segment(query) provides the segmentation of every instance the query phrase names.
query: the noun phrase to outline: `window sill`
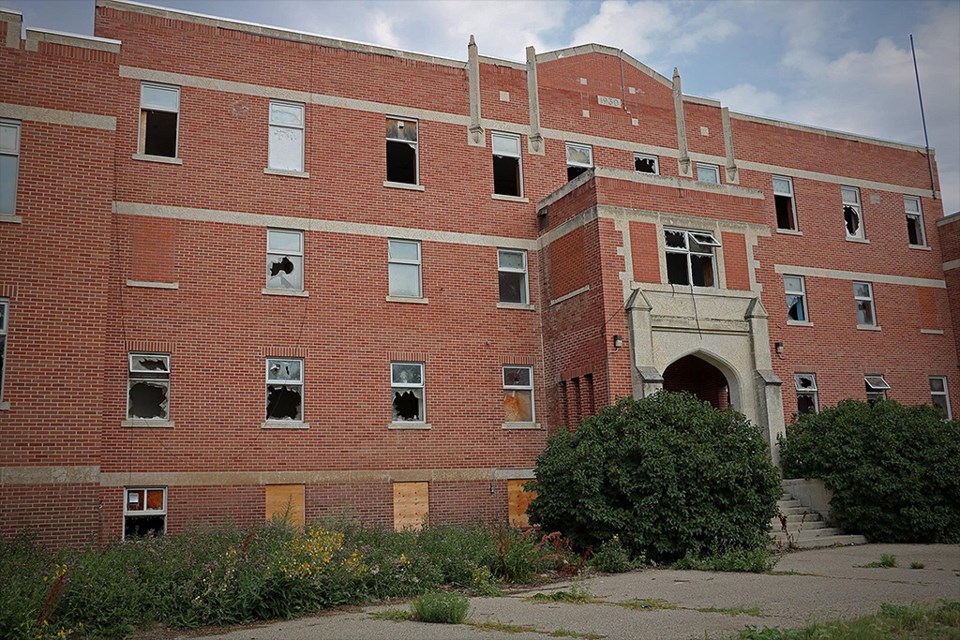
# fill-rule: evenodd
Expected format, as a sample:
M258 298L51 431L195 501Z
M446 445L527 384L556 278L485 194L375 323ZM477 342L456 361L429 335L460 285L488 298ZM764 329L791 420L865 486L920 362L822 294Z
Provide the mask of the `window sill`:
M407 190L420 191L426 191L423 185L416 184L402 183L387 181L383 181L383 187L390 188Z
M499 194L492 194L491 197L494 200L510 202L523 203L529 203L529 199L525 197L519 196L514 196Z
M265 295L296 297L309 297L309 292L305 290L298 291L292 290L262 288L261 293Z
M945 331L941 329L920 329L919 332L926 335L945 335ZM0 409L2 409L2 406L0 406Z
M844 239L848 242L851 242L865 244L870 244L870 241L864 238L849 237L849 236Z
M394 296L389 295L385 297L385 302L397 303L416 304L420 304L424 305L429 303L429 299L424 297L416 298L412 297Z
M783 229L777 228L775 232L779 234L799 236L803 236L802 231L789 229Z
M9 223L20 224L23 222L23 218L21 216L9 214L0 214L0 223Z
M532 311L535 310L535 306L531 304L521 303L502 302L498 302L496 307L500 309L528 310Z
M414 422L392 422L386 427L391 430L428 430L432 429L432 425L424 422Z
M299 421L275 420L265 420L260 426L261 429L288 430L304 430L310 428L310 424L305 422Z
M0 411L8 411L12 408L10 402L4 402L0 402Z
M146 281L126 280L126 286L130 287L143 288L166 289L175 290L179 289L179 282L158 282Z
M926 245L919 245L909 244L907 248L912 249L926 251L930 251L932 250L930 246Z
M859 324L855 327L859 330L876 331L880 331L881 327L878 325L863 325Z
M166 420L154 419L126 419L121 422L121 427L128 428L175 428L175 422Z
M803 321L791 320L788 319L786 323L788 326L811 327L815 325L811 322L807 321Z
M270 168L265 168L263 173L267 175L272 175L292 177L303 178L308 178L311 176L308 172L289 170L274 169Z
M150 162L165 164L182 165L183 163L182 159L163 156L159 156L143 154L134 154L132 157L133 160Z
M501 425L504 430L541 430L541 424L534 422L506 422Z

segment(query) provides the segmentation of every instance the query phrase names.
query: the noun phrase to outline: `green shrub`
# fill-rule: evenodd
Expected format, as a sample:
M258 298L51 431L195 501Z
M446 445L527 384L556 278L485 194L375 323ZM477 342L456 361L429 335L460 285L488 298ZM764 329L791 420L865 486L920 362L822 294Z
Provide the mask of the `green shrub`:
M411 606L414 618L419 621L431 623L460 624L464 622L469 608L469 602L467 598L459 594L451 592L429 592L421 595L414 600Z
M614 537L603 543L594 550L590 558L590 563L596 570L607 573L623 573L642 565L644 560L642 556L636 560L631 560L630 553L616 534Z
M907 543L960 543L960 422L942 420L940 413L932 406L903 406L893 401L879 402L873 405L853 400L845 400L835 407L825 409L819 414L804 414L788 427L786 440L781 440L781 458L785 474L791 477L821 478L832 492L831 511L839 526L851 533L861 533L874 542Z
M686 556L674 564L673 568L678 569L723 572L741 572L764 573L771 571L778 559L764 546L749 550L738 549L717 554L713 556L703 557Z
M704 556L735 549L752 550L766 543L766 534L781 491L779 478L759 429L734 410L718 411L688 394L661 392L642 400L624 399L583 422L574 433L562 432L551 438L545 451L539 456L534 489L539 493L529 508L531 519L549 530L557 529L582 548L599 545L617 535L633 554L643 553L655 561L672 561L689 554Z

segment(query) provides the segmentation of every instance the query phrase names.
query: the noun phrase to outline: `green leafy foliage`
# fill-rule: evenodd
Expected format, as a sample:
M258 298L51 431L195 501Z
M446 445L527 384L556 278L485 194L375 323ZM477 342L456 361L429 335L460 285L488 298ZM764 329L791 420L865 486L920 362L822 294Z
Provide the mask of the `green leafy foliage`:
M451 624L461 624L465 621L469 608L469 602L467 598L457 593L449 592L431 592L423 594L415 599L411 606L414 618L420 622Z
M562 432L552 438L538 460L535 488L538 495L529 508L531 519L549 530L559 530L581 548L595 547L617 535L634 556L642 553L654 561L673 561L686 555L707 556L738 549L751 550L766 544L766 534L781 491L779 478L759 429L734 410L718 411L688 394L661 392L643 400L623 399L583 422L574 433Z
M767 573L773 568L778 558L772 554L766 547L758 547L750 550L738 549L706 557L695 557L689 555L674 563L673 568L693 570L722 572L740 572Z
M641 554L637 559L632 559L629 551L616 534L614 537L598 546L593 552L590 558L590 563L596 570L607 573L621 573L630 571L644 564L645 559Z
M907 543L960 543L960 422L943 420L941 414L932 406L904 406L890 400L872 404L847 399L835 407L826 408L819 414L803 414L787 428L787 438L781 441L781 458L785 474L792 477L821 478L834 493L831 503L831 511L839 526L851 533L861 533L874 542Z

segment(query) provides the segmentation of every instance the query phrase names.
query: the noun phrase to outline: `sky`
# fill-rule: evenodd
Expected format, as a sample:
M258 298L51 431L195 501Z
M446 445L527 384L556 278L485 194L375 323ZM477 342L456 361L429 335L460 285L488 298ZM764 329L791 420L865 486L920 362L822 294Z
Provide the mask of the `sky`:
M539 53L592 41L621 49L669 78L678 66L686 94L716 99L734 111L923 146L924 138L909 37L914 36L930 146L935 148L945 215L960 211L960 0L705 0L644 1L608 0L150 0L151 4L464 60L469 36L474 33L481 55L524 61L526 46L534 45ZM0 0L0 6L22 12L25 25L89 35L93 33L94 0Z

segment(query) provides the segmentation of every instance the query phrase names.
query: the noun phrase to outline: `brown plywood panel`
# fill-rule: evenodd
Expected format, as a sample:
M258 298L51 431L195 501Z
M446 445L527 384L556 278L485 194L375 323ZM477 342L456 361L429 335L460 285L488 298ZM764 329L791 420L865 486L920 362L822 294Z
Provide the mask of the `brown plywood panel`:
M393 490L394 526L396 530L411 529L417 530L421 529L428 516L429 510L429 482L403 482L393 484Z
M535 491L527 491L523 488L528 480L508 480L507 485L508 503L509 525L513 527L525 527L529 526L529 518L527 514L527 509L530 503L537 495Z
M269 521L275 518L280 519L286 518L289 524L303 529L305 521L305 510L304 485L267 485L265 489L265 519Z

